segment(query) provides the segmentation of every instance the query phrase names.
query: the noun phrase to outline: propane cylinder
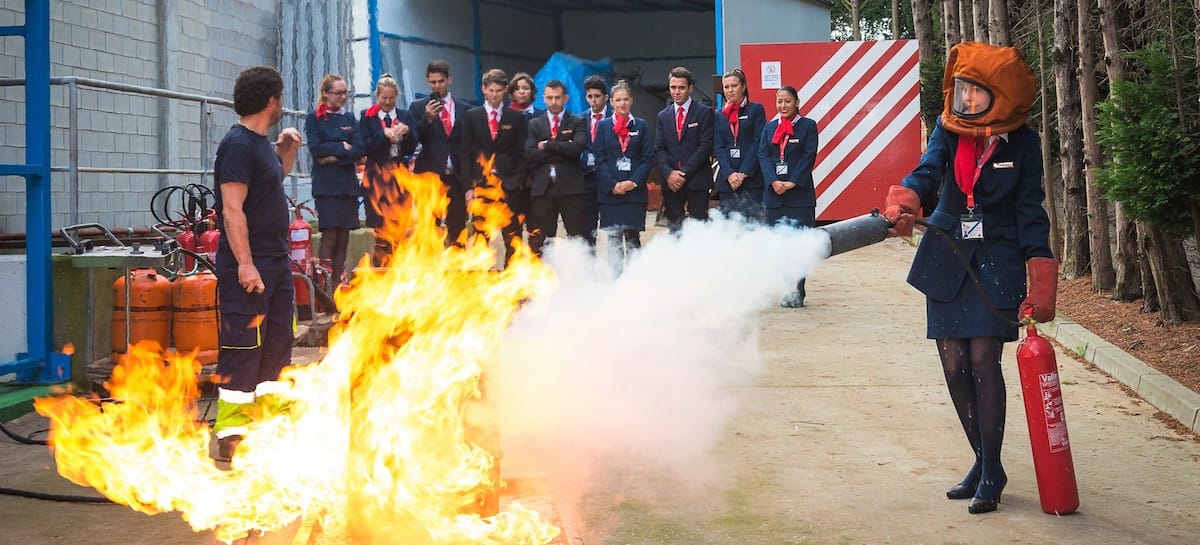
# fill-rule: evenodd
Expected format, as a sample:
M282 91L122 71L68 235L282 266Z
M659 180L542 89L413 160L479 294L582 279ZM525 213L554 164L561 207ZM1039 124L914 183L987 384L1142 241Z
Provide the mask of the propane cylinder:
M172 333L176 350L182 352L198 351L198 359L203 363L214 361L219 348L218 331L217 278L211 271L177 278L173 284L173 302Z
M1026 338L1018 345L1017 357L1039 495L1042 509L1046 513L1060 515L1074 512L1079 507L1079 499L1068 435L1063 401L1054 350L1049 341L1039 336L1035 326L1028 325Z
M130 302L129 311L129 339L125 338L126 302L126 275L120 276L113 284L113 304L111 338L113 350L119 353L127 352L127 341L134 343L144 340L154 340L162 347L169 347L171 295L170 282L150 268L139 268L130 273L132 288L129 293Z

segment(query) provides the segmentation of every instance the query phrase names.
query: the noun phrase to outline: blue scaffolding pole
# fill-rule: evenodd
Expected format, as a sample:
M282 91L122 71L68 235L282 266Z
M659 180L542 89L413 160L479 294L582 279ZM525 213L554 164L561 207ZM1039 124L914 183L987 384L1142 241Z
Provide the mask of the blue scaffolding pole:
M0 36L23 36L25 44L25 88L26 164L0 164L0 176L18 175L26 178L26 222L27 244L26 279L27 352L17 354L15 361L0 364L0 375L15 375L17 383L50 383L66 381L69 376L69 356L53 351L53 318L51 294L51 196L50 139L49 26L50 16L48 0L25 0L25 25L0 27Z

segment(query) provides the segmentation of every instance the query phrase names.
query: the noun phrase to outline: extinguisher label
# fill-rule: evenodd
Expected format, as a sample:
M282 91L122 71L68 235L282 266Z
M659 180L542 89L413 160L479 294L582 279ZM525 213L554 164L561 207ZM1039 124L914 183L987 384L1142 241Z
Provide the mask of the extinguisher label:
M304 229L296 229L291 231L291 241L298 242L308 241L310 237L309 236L309 231Z
M299 262L300 261L305 261L307 253L306 249L295 249L290 252L290 256L291 260Z
M1042 404L1044 412L1049 449L1051 453L1069 450L1069 442L1059 379L1056 371L1039 375Z

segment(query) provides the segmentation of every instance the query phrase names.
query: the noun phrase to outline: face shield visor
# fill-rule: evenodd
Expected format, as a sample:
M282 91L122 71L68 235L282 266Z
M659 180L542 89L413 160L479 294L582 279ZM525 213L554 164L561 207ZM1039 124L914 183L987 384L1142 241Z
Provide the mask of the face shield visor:
M952 105L953 114L964 119L973 119L984 115L992 108L993 100L992 92L987 87L966 78L956 77L954 81L954 97Z

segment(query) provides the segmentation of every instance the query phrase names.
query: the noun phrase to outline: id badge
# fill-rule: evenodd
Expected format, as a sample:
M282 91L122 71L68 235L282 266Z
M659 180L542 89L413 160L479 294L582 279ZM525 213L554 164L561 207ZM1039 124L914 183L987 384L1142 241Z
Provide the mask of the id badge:
M973 213L969 213L961 216L960 222L961 228L962 239L967 240L979 240L984 238L984 228L982 215Z
M740 148L733 147L729 149L729 157L732 159L741 159L741 152Z
M626 172L631 171L631 160L626 157L622 157L616 160L615 166L618 171Z
M587 156L586 165L589 167L594 167L595 165L595 157L593 153L589 152L588 151Z
M399 157L400 153L399 154L400 148L399 144L392 144L390 148L390 156L393 158Z
M775 166L775 172L776 176L780 176L785 177L789 175L789 172L787 163L781 160L778 160Z

